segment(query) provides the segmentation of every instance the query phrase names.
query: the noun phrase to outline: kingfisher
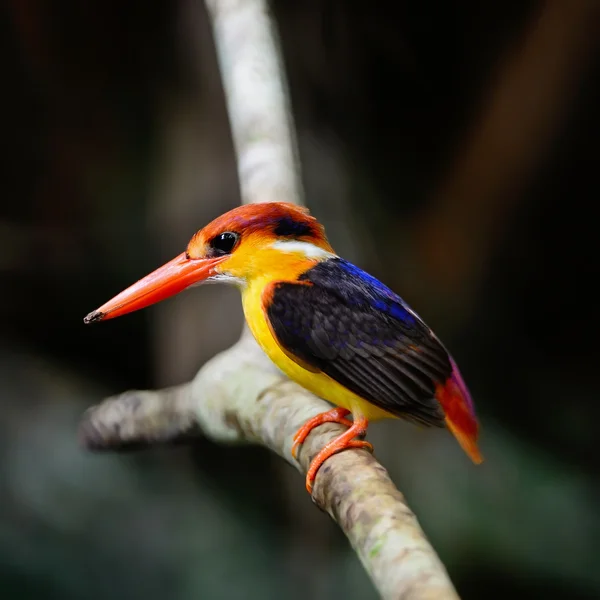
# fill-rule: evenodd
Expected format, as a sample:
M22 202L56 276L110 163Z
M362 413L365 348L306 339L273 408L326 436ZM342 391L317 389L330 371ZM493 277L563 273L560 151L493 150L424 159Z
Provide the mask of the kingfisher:
M85 317L84 323L92 323L117 317L148 306L203 282L224 282L236 285L241 291L245 319L257 343L281 371L304 388L332 404L334 408L311 419L298 430L293 439L292 454L295 459L300 447L312 429L324 423L335 422L346 426L347 430L323 448L312 460L306 476L306 487L310 494L319 468L333 454L349 448L374 449L364 438L369 422L389 418L399 418L426 426L447 427L473 462L479 464L483 460L477 445L478 423L472 399L454 360L435 334L401 297L377 279L336 254L327 239L324 228L304 207L282 202L268 202L240 206L220 216L195 234L184 252L128 288Z

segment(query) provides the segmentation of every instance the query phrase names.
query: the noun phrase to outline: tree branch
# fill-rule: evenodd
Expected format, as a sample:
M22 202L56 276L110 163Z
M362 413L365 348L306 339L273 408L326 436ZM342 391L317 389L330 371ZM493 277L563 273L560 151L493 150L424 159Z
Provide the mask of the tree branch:
M227 443L252 443L265 445L303 473L319 450L343 431L342 425L326 424L313 430L301 448L298 462L291 457L292 436L308 419L329 408L328 404L304 390L281 374L268 359L245 328L238 343L206 363L191 383L160 391L131 391L106 400L85 414L79 432L83 445L92 450L114 450L128 446L180 441L201 432L216 441ZM291 127L283 74L279 66L279 54L270 20L263 0L207 0L217 46L236 149L242 195L245 202L272 200L301 201L301 187L295 161L295 142ZM331 457L319 471L313 489L313 501L336 521L348 538L384 599L428 600L457 599L456 594L445 570L401 494L395 487L386 471L371 454L363 450L350 450Z
M206 0L214 36L237 159L238 172L243 203L281 201L302 204L302 187L298 168L297 149L287 89L275 27L267 8L267 0Z
M292 437L305 421L328 408L327 404L301 388L278 372L260 349L246 330L239 342L207 363L191 383L161 391L131 391L109 399L88 411L81 424L80 435L87 447L98 450L112 450L121 446L174 441L199 429L216 442L264 444L305 474L311 460L324 445L339 435L344 429L340 424L326 424L314 429L302 447L298 462L291 457ZM414 515L384 469L371 454L363 450L352 450L333 455L321 469L314 485L313 498L317 505L330 514L346 534L383 598L436 599L457 598L445 570L420 528Z

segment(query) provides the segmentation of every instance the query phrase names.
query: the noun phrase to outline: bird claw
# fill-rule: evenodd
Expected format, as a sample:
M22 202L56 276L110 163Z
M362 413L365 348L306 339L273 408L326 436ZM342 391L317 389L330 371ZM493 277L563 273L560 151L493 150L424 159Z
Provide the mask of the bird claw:
M364 449L372 453L375 451L371 443L363 440L351 439L347 441L341 441L341 445L337 445L339 438L333 441L334 446L330 448L326 447L313 459L306 477L306 488L309 494L312 495L313 485L317 472L326 460L335 454L347 449Z
M348 427L349 428L353 426L353 422L344 417L350 413L350 411L339 407L317 415L305 423L296 433L293 438L293 443L291 451L292 457L297 460L298 456L299 447L305 440L313 429L318 426L325 423L339 423Z

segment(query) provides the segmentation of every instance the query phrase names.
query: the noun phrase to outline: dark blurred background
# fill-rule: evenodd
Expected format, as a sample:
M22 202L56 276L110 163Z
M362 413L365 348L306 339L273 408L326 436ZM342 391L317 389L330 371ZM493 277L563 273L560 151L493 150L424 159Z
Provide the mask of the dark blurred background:
M597 282L599 270L600 3L595 0L564 0L487 2L443 0L356 3L339 0L277 1L273 5L282 38L309 207L324 222L336 250L382 279L407 299L451 348L474 395L483 426L482 448L487 460L479 469L472 466L449 434L398 423L377 423L369 429L379 457L407 496L463 598L600 598L600 459L598 369L600 362ZM338 529L310 503L301 477L280 459L259 448L226 448L201 440L193 446L104 455L87 454L77 445L76 428L81 412L105 396L128 389L165 386L189 380L205 360L237 340L243 319L237 291L217 286L196 289L160 305L99 326L84 327L82 316L182 250L194 231L239 202L234 155L209 23L200 0L105 2L10 0L2 4L1 39L3 176L0 237L0 598L97 599L377 598L361 566Z

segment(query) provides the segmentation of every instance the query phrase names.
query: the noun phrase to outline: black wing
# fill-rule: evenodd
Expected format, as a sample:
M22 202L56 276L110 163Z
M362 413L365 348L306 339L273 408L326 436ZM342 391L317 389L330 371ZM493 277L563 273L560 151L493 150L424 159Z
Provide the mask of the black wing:
M302 275L298 283L278 282L272 284L265 307L273 332L282 348L308 365L323 372L354 393L392 414L428 425L444 426L444 411L434 397L436 384L443 384L451 374L452 368L447 351L417 315L409 309L402 299L377 280L343 259L336 258L322 262Z

